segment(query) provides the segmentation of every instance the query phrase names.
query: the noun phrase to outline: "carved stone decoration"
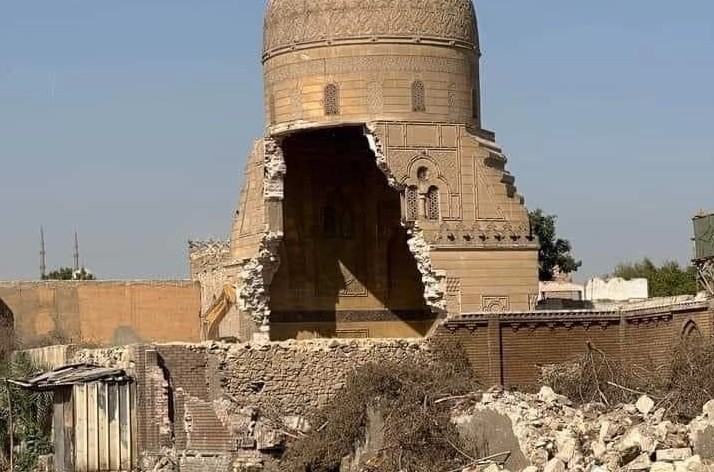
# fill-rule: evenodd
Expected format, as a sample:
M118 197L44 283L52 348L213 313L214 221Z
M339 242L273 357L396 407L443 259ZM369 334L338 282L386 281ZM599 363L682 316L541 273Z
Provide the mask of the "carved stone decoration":
M529 310L535 310L537 306L538 300L538 295L537 293L535 294L529 294Z
M382 56L358 56L356 57L336 57L327 62L323 60L306 60L297 64L275 65L268 63L265 67L266 84L270 85L287 80L298 80L305 77L315 75L315 70L325 70L325 75L339 77L349 74L368 74L378 71L385 74L390 73L413 74L426 70L432 72L451 74L459 74L467 64L465 60L448 58L411 56L407 57L393 56L386 57Z
M509 311L509 297L501 296L484 296L482 299L482 311L490 313L501 313Z
M450 295L455 295L461 293L461 278L449 277L447 279L447 284L446 293Z
M383 93L383 87L381 81L374 80L369 82L367 86L367 90L368 110L370 114L378 114L382 112L384 100Z
M472 49L477 49L475 13L470 0L384 0L377 2L365 2L361 0L309 0L305 1L287 0L270 0L266 12L264 42L264 52L266 56L285 48L307 47L315 43L353 42L361 37L374 40L410 42L417 38L456 43Z
M292 119L296 121L303 118L302 87L298 82L293 90L292 89L291 95Z
M459 115L459 111L457 108L457 96L456 98L457 91L456 84L451 83L448 85L447 98L448 103L449 115L450 119L456 120Z

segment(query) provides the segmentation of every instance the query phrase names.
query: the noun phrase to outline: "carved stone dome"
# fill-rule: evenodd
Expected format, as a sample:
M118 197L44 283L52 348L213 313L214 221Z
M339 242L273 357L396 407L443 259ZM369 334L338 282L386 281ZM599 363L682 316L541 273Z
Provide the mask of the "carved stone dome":
M474 9L470 0L269 0L266 8L263 51L265 59L281 52L324 45L360 42L398 42L411 43L418 42L449 45L471 49L478 49L478 38Z

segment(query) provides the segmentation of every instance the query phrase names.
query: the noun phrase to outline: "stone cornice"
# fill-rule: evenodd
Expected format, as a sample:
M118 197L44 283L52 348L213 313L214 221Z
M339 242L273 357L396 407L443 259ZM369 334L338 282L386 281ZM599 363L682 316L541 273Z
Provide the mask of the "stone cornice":
M415 45L422 45L453 48L461 49L476 53L480 57L481 53L474 44L464 41L434 37L415 37L411 38L382 36L373 36L371 37L355 37L351 38L327 39L283 46L264 51L261 60L264 63L278 56L289 53L327 47L375 44L390 45L404 44Z
M622 322L629 324L647 324L665 322L670 322L676 313L682 313L710 310L711 299L704 299L679 302L632 309L625 307L619 307L607 309L522 311L518 312L488 313L484 312L470 313L449 316L443 323L446 328L453 331L462 328L473 330L481 326L487 326L490 318L495 316L501 326L510 326L516 331L525 328L534 329L538 327L547 327L551 329L562 327L569 329L575 326L581 326L586 328L599 327L604 329Z

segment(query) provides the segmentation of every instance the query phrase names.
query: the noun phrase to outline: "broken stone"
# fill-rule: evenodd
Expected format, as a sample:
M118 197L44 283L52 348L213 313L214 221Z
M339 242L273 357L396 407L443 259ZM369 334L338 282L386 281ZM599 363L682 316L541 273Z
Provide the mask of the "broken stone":
M597 459L601 459L607 451L606 444L602 441L597 441L593 442L591 447L593 454L593 456Z
M492 463L484 469L483 472L501 472L500 468L499 467L496 463Z
M529 466L527 467L520 472L539 472L539 469L535 466Z
M638 400L635 405L637 409L642 415L647 416L651 412L655 405L655 402L651 398L646 395L642 395Z
M702 412L705 417L711 420L714 420L714 400L709 401L703 405Z
M648 470L651 466L651 461L648 454L642 454L633 461L626 465L626 469L633 472L640 471L644 471Z
M690 438L693 448L693 452L705 459L710 460L714 459L714 425L707 422L705 420L697 419L690 424Z
M674 472L675 469L673 464L668 462L656 462L650 467L650 472Z
M566 466L564 462L560 459L554 458L547 463L544 468L544 472L565 472Z
M621 440L617 443L616 448L619 452L627 451L633 449L637 449L643 452L650 453L654 451L656 444L654 440L643 434L640 426L637 426L630 429Z
M659 462L670 462L683 461L689 459L692 455L692 450L689 448L674 448L672 449L664 449L656 451L656 460Z
M576 451L577 445L576 439L573 437L568 435L564 435L556 439L556 446L558 451L555 457L567 463L574 457Z
M569 403L568 399L561 395L555 393L551 387L545 386L540 389L538 395L538 399L543 402L549 404L561 403L565 404Z
M677 462L674 463L675 472L707 472L708 468L702 463L700 456L695 455L683 461Z

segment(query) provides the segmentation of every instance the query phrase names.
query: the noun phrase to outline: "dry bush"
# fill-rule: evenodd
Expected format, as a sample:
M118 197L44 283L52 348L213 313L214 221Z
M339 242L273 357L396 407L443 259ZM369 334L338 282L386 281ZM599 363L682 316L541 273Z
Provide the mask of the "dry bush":
M681 342L674 352L668 386L662 393L667 396L666 401L672 415L685 420L691 419L700 414L705 403L714 398L714 340L706 340L687 343Z
M714 398L714 371L711 367L714 363L714 340L682 343L675 347L667 362L658 364L651 360L642 360L637 363L628 363L617 360L588 343L585 354L569 362L542 367L539 383L550 386L557 392L566 396L576 403L600 402L610 405L635 402L639 396L646 394L655 400L657 408L664 408L668 417L672 419L687 421L700 414L703 404Z
M463 444L455 427L451 422L451 410L449 402L434 402L445 397L469 394L479 387L463 352L457 348L438 345L433 347L434 357L427 361L413 360L403 364L390 363L370 364L358 367L347 380L344 390L325 408L309 419L314 428L312 433L288 444L277 470L291 472L332 472L338 470L343 459L353 453L357 445L364 440L368 422L368 410L377 411L384 417L383 447L365 470L384 472L400 471L419 472L445 471L462 467L478 456L472 445Z

